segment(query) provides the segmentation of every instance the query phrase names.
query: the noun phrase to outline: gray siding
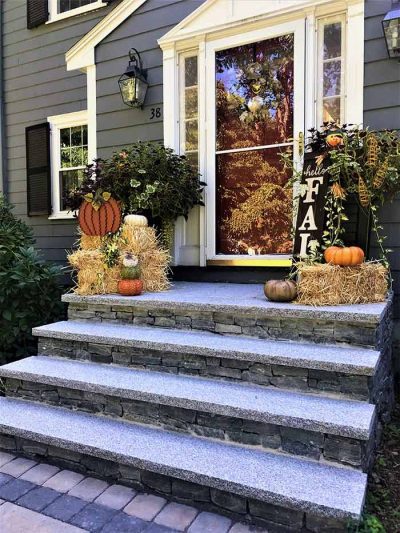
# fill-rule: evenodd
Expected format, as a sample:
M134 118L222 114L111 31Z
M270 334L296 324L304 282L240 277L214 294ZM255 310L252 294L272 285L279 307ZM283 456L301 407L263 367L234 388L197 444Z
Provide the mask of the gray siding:
M26 192L25 127L44 122L48 116L77 111L86 108L86 75L78 71L66 72L65 53L101 19L111 8L106 8L81 16L72 17L67 20L41 26L32 30L26 29L26 0L3 0L4 25L3 29L4 35L3 59L4 69L4 91L9 198L15 206L15 213L27 221L33 227L38 246L43 249L46 259L61 262L65 261L65 250L71 247L75 239L75 223L71 221L50 221L45 217L27 217Z
M97 76L97 108L98 152L100 156L106 157L115 149L128 145L138 140L162 140L163 136L162 118L151 120L151 108L162 107L162 52L157 43L158 39L200 5L204 0L148 0L126 21L103 41L96 49ZM140 52L144 65L148 70L148 80L150 85L143 110L129 108L123 104L117 84L118 77L124 72L128 63L128 50L133 47Z
M400 129L400 63L396 60L388 58L381 22L385 15L391 8L392 4L391 0L366 0L365 7L365 77L364 100L364 124L375 129ZM393 250L391 256L391 264L393 275L395 292L400 295L400 198L397 198L393 203L385 205L381 212L381 218L387 238L386 245ZM400 299L397 295L395 306L395 316L400 321ZM372 242L372 253L376 253L376 248ZM400 344L400 331L397 338Z

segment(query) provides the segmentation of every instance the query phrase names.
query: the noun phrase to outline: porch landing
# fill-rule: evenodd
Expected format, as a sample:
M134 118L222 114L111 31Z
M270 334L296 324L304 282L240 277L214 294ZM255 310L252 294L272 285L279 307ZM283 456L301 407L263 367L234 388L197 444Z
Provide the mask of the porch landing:
M252 314L288 318L308 318L312 320L325 319L355 322L360 322L378 323L383 316L387 303L381 303L315 307L288 303L269 302L263 294L263 285L255 284L210 283L190 282L174 282L170 290L156 293L145 293L139 296L129 297L114 294L90 296L84 296L72 293L63 295L62 300L70 304L95 304L117 306L144 306L154 308L165 308L178 310L205 311L227 313L237 312L248 315Z

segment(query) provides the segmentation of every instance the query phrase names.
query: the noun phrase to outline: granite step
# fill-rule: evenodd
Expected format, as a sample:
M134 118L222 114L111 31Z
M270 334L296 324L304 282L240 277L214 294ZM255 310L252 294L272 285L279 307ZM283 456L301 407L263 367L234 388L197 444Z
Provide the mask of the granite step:
M57 405L66 406L163 427L169 429L244 444L279 449L285 452L321 460L331 460L367 469L375 431L375 407L365 402L341 400L250 385L222 382L201 378L122 368L106 365L37 356L28 358L0 367L0 377L4 378L6 395L20 397Z
M48 460L62 456L60 450L69 451L64 456L69 456L83 468L89 464L92 472L104 473L125 483L166 493L173 499L177 497L174 487L178 486L182 499L182 485L179 480L186 481L188 498L205 487L211 503L220 502L225 512L242 513L252 518L263 517L263 513L293 527L285 530L297 531L306 526L311 531L320 531L321 521L325 524L335 521L344 531L349 520L358 520L363 507L367 478L365 474L357 470L323 464L274 453L268 453L125 422L9 398L0 398L0 421L1 443L7 443L7 448L23 452L26 448L35 454L46 454ZM203 494L205 505L207 497ZM292 523L288 524L288 515ZM38 443L35 449L33 442Z
M34 328L32 333L39 338L39 354L90 360L94 362L115 363L126 366L169 372L190 374L219 379L250 382L262 385L308 392L329 392L359 399L371 401L374 381L380 362L380 353L376 350L359 347L316 344L218 335L208 332L150 328L145 326L134 326L70 320Z
M207 283L175 282L169 291L158 293L147 293L133 297L127 297L116 294L87 296L75 294L65 294L62 299L68 304L69 319L120 323L199 330L205 330L221 334L331 343L348 343L381 349L385 341L382 325L386 328L390 310L390 301L374 304L366 304L316 307L287 303L270 302L265 298L262 285L250 284Z

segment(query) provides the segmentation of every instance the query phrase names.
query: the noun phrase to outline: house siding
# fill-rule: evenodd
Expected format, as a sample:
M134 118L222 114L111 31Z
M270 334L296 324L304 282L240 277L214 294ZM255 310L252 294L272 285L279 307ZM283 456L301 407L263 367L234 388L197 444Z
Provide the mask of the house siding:
M160 118L151 119L151 109L160 107L162 111L163 94L162 52L156 41L204 2L202 0L148 0L126 21L100 43L96 50L97 78L97 129L98 155L106 158L116 149L140 140L145 141L159 141L163 139L163 124L162 113ZM126 69L128 62L128 52L133 46L140 52L144 66L148 71L149 88L144 109L132 109L123 104L117 85L118 78Z
M37 242L37 246L42 249L45 259L65 264L65 250L71 247L76 237L76 223L70 220L49 221L47 217L27 217L25 127L45 122L48 116L67 113L86 109L86 75L78 71L66 72L65 53L97 23L111 8L106 7L82 16L75 16L59 22L44 25L32 30L26 28L26 0L3 0L3 36L4 116L5 122L8 189L8 197L11 203L15 205L15 214L26 220L33 229Z
M400 62L388 58L386 46L381 23L385 15L392 7L392 0L367 0L365 4L365 65L364 88L364 125L377 129L400 129ZM385 245L391 249L390 260L393 279L393 287L396 293L394 309L394 314L397 327L394 328L394 339L397 352L400 352L400 218L400 196L391 203L387 203L381 210L380 217L383 226L383 230L387 237ZM377 256L378 254L376 243L372 238L371 247L371 254Z

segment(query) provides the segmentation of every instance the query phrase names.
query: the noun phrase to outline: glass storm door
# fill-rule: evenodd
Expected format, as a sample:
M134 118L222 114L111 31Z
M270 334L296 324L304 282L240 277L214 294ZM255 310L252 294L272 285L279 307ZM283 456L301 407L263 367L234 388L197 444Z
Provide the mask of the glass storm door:
M207 64L208 70L212 69L213 109L208 111L207 123L213 124L208 137L207 156L212 151L207 198L211 197L208 207L208 216L213 220L213 224L208 224L207 257L212 260L253 259L255 264L263 259L289 258L292 251L293 196L286 172L280 158L280 152L289 151L296 157L297 148L293 140L303 128L304 102L303 96L304 42L304 24L292 23L281 26L282 32L277 28L256 31L253 39L233 46L218 47L208 53L213 57ZM232 39L223 39L228 44ZM208 71L208 80L212 77Z

